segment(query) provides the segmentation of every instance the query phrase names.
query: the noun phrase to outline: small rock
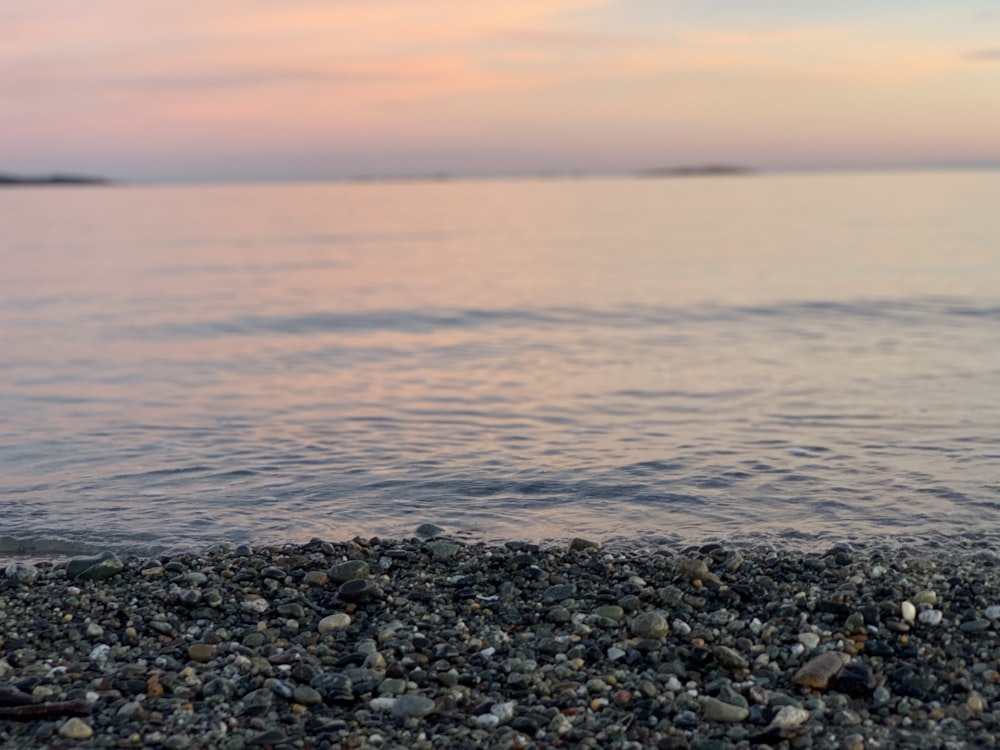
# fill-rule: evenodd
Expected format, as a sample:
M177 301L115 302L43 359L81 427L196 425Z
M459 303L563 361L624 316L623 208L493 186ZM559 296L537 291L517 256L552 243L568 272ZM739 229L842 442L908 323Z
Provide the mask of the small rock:
M983 618L978 618L960 624L959 628L962 632L969 633L979 633L985 631L991 627L991 623L990 620Z
M741 670L748 668L748 662L743 656L733 649L726 646L716 646L712 651L715 661L721 666L726 669L733 670Z
M580 538L573 538L570 542L568 547L569 551L575 552L582 551L586 549L600 549L601 545L597 542L592 541Z
M432 539L444 533L445 529L435 524L429 522L420 524L415 530L414 535L419 538L425 540Z
M831 683L832 688L855 698L860 698L869 695L876 686L877 680L871 669L865 664L858 662L850 662L844 666L834 678Z
M204 663L212 659L216 651L216 645L201 643L195 643L188 647L188 656L190 660L200 663Z
M800 668L793 676L792 680L794 684L818 689L826 689L830 682L852 658L844 652L828 651L820 654L812 659Z
M922 590L913 597L913 604L924 604L933 605L937 603L937 593L933 590Z
M915 621L916 615L916 608L914 604L907 600L902 602L900 606L902 619L906 622L911 623Z
M317 705L323 702L323 698L319 692L313 688L305 685L296 686L293 693L293 700L297 703L307 706Z
M348 581L366 579L370 577L370 568L366 562L359 560L348 560L334 565L329 569L328 574L329 578L338 583L344 583Z
M35 566L29 564L16 562L8 565L5 570L6 577L19 583L25 585L31 583L37 578L39 571Z
M703 713L707 720L712 721L730 723L736 723L744 721L749 716L749 710L743 707L730 704L709 696L702 696L700 701Z
M338 594L341 599L347 602L363 602L372 598L377 591L374 585L366 579L354 579L343 583L338 590Z
M259 614L265 612L269 607L269 603L264 598L257 595L249 595L241 604L241 608L246 611Z
M555 603L570 598L576 594L576 586L573 584L558 584L549 587L542 593L542 601L545 603Z
M69 719L59 728L58 733L62 738L78 741L87 740L93 736L93 728L86 722L78 717L74 717Z
M717 585L721 582L718 576L710 572L707 564L704 560L684 558L678 561L676 568L677 575Z
M329 576L326 572L317 570L310 570L303 577L303 583L310 586L323 586L327 584L329 580Z
M404 694L395 698L391 709L394 717L402 719L406 719L412 717L421 717L431 713L434 708L434 701L426 697L412 694Z
M335 613L322 618L317 625L317 629L319 633L324 634L336 630L341 630L347 628L351 623L351 616L345 613Z
M803 632L798 635L797 639L806 649L811 650L817 647L820 642L820 637L818 634L811 632Z
M425 544L425 548L430 552L431 556L438 560L449 560L455 557L458 552L461 548L459 544L443 541L430 541Z
M669 632L669 625L666 619L660 614L656 612L647 612L639 615L634 618L630 626L632 634L640 638L658 639L662 640Z
M941 610L933 609L927 609L920 612L917 619L922 624L933 626L939 625L943 619L943 613Z
M985 609L984 614L987 618L993 620L1000 619L1000 605L991 605Z
M105 551L96 556L85 558L78 558L71 560L67 563L67 578L71 579L96 580L104 580L120 573L123 569L124 565L117 555L110 551Z
M772 720L770 725L777 726L797 726L806 723L811 717L811 711L797 706L790 705L782 706Z

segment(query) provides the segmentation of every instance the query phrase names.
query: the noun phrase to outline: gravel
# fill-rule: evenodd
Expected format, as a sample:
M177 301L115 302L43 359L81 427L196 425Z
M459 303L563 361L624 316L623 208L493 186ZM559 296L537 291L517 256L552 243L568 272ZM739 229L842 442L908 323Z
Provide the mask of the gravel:
M907 555L905 550L861 553L844 544L813 554L768 548L738 549L715 545L684 550L610 551L581 538L558 550L523 543L489 546L449 539L441 527L428 525L408 542L370 539L257 548L222 544L204 552L147 559L120 557L110 550L87 560L8 564L0 581L0 747L157 748L701 748L953 748L995 746L1000 738L1000 560L988 552L944 562Z

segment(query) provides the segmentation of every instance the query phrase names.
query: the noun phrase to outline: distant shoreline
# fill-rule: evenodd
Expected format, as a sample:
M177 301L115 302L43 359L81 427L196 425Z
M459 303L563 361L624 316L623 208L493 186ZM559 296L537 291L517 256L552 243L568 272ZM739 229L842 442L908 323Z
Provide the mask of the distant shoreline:
M106 185L112 182L106 178L82 175L58 174L35 176L0 174L0 187L5 186L66 186L89 185Z

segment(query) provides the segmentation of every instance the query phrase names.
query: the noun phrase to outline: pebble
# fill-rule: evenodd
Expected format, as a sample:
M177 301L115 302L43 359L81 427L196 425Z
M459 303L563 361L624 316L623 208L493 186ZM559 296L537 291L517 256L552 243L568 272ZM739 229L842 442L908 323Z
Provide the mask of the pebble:
M335 613L322 618L317 624L317 629L320 634L324 634L333 631L346 629L352 622L351 616L345 613Z
M208 661L213 658L217 649L215 645L200 643L189 645L188 652L188 658L193 661L203 663Z
M87 722L80 718L76 717L70 718L61 725L58 731L59 736L69 740L80 741L90 739L94 733L93 729Z
M644 638L661 640L669 634L670 628L668 623L665 617L657 612L646 612L636 616L631 622L630 627L632 634L640 638Z
M370 577L370 567L366 562L359 560L349 560L333 565L327 572L329 579L338 583L344 583L348 581L366 579Z
M15 562L7 565L5 569L5 576L10 579L24 585L32 583L37 577L39 572L37 567L31 564Z
M435 559L443 561L450 560L455 557L461 548L461 546L457 544L449 542L436 540L425 543L425 548L431 555Z
M933 626L939 625L943 620L943 613L941 610L933 609L927 609L920 612L917 617L918 621L923 624Z
M104 551L98 555L91 557L71 559L66 566L67 579L93 580L105 580L120 573L124 567L122 560L114 553L110 551Z
M434 701L424 696L409 694L403 694L394 699L391 711L394 717L402 719L414 717L422 717L431 713L434 709Z
M903 620L910 623L914 622L916 618L916 608L914 604L907 600L906 600L901 603L901 615Z
M798 634L797 639L806 649L811 650L817 647L820 642L820 637L818 634L811 632L805 632Z
M792 678L793 684L819 689L826 689L830 682L850 660L850 656L846 653L833 651L826 651L813 658L796 671Z
M749 715L749 710L744 707L730 704L709 696L703 696L700 700L702 710L706 719L710 721L729 723L736 723L744 721Z
M428 539L432 539L445 533L445 529L433 523L427 522L419 525L415 530L414 534L417 538L426 540Z

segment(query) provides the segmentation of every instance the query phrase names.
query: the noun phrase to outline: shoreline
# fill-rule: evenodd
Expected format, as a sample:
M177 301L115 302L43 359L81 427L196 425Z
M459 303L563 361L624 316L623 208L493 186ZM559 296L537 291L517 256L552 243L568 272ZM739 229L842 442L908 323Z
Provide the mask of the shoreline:
M930 747L996 744L1000 734L1000 568L995 557L937 560L833 545L815 553L706 545L699 549L616 552L579 539L557 549L516 542L490 546L437 536L441 530L421 527L423 540L360 539L265 547L218 545L206 552L120 560L112 553L65 562L9 565L0 581L0 747L293 747L714 748L770 746L823 748Z

